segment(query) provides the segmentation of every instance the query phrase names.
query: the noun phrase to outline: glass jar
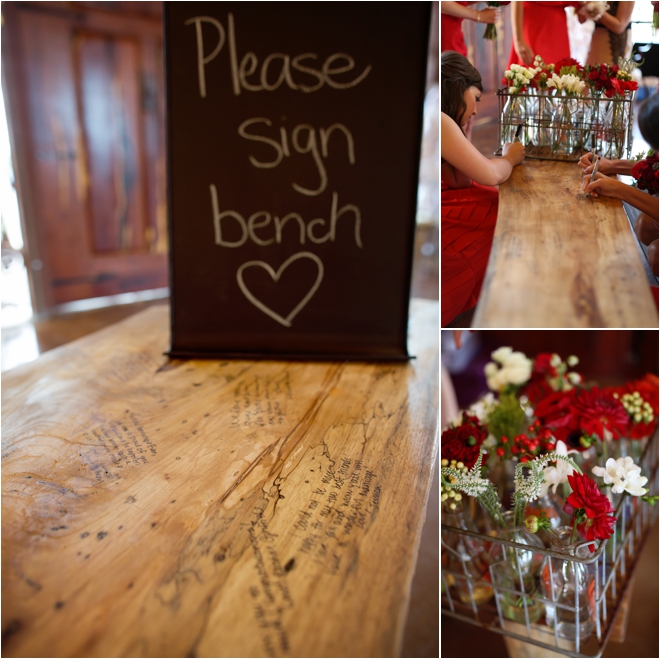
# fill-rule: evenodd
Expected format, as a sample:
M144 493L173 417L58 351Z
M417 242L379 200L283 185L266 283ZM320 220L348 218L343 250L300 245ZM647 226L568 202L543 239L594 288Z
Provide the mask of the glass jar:
M553 116L554 139L553 148L553 154L567 156L573 153L575 146L575 135L574 124L577 107L577 100L569 96L560 96L555 98L555 104Z
M441 529L441 542L443 550L443 566L447 571L444 578L448 586L454 586L462 603L469 604L473 600L478 605L487 601L493 596L493 590L489 583L490 578L489 567L493 561L491 545L480 539L458 533L448 529ZM449 510L443 506L442 523L455 528L477 533L477 528L468 511L462 504L458 503L454 510Z
M553 106L548 94L548 89L538 89L535 96L531 97L533 100L530 115L532 123L530 130L530 139L532 144L539 147L552 146L553 142L553 132L552 128L553 112Z
M553 531L570 523L570 516L563 511L564 500L560 495L549 489L546 494L527 504L525 511L525 518L531 515L535 515L539 517L541 513L545 513L545 515L550 521ZM544 529L538 529L537 536L542 540L545 547L549 547L553 533Z
M588 546L583 544L582 538L576 533L577 538L571 543L572 527L566 526L556 530L550 549L566 556L565 559L548 556L544 563L541 582L544 598L556 604L545 604L546 622L551 629L556 629L558 636L570 640L575 640L578 626L580 643L584 643L594 631L596 610L595 585L596 568L595 563L589 564L571 560L572 557L588 558L591 554Z
M528 532L524 526L513 526L513 512L504 512L505 528L498 530L498 537L526 546L530 549L523 549L499 544L499 562L490 567L494 586L501 586L502 590L496 591L502 613L506 618L524 623L528 615L530 623L538 621L543 612L543 604L534 598L538 585L537 579L545 556L537 550L545 548L543 542L535 535ZM507 592L514 589L515 593Z
M501 144L514 141L518 125L525 122L526 110L526 98L519 93L509 93L508 97L503 109L501 122L502 126L501 140Z

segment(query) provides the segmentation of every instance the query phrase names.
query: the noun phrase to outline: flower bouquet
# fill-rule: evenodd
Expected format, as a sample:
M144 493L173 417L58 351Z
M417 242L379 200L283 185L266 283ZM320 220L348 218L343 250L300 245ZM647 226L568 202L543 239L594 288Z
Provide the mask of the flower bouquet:
M658 183L658 153L650 149L648 155L644 158L639 160L632 169L632 175L635 180L634 186L642 190L647 190L649 194L657 196L659 188Z
M620 602L613 597L617 570L629 575L635 549L652 525L652 507L657 500L657 459L658 379L651 374L618 387L588 386L574 368L579 363L576 356L563 360L556 354L541 353L532 360L506 346L492 353L493 361L486 365L485 374L490 393L468 408L443 432L441 444L442 584L444 612L456 612L459 602L470 607L477 621L479 607L489 607L494 601L501 628L516 623L548 629L555 644L543 646L559 653L569 640L573 653L588 641L602 643L610 620L603 616ZM506 488L498 480L512 476ZM479 524L480 516L490 523Z
M579 159L583 151L592 148L602 155L612 158L622 158L624 149L629 151L632 138L632 106L633 94L638 85L632 78L632 73L637 64L631 60L620 58L616 65L599 64L583 67L576 59L566 58L547 64L537 56L532 67L513 65L506 71L502 80L504 87L496 92L500 98L501 145L512 140L519 123L526 125L527 143L539 148L528 152L527 156L545 159Z

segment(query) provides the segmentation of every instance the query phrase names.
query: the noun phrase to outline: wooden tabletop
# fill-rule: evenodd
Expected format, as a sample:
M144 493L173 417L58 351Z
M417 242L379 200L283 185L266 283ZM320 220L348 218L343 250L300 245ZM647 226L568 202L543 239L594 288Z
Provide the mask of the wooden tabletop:
M412 301L409 350L417 357L407 364L323 363L170 360L162 354L169 348L169 307L155 306L120 323L43 355L39 360L2 374L2 606L3 656L356 657L398 656L437 446L438 302Z
M574 163L528 160L514 168L511 178L499 187L499 209L492 249L480 298L472 323L472 327L580 327L603 328L633 327L658 328L658 316L631 227L619 200L604 197L592 198L581 195L581 169Z

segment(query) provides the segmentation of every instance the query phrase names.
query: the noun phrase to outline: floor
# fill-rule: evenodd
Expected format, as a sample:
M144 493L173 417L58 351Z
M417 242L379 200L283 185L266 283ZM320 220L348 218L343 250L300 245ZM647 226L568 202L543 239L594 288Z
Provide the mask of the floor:
M439 501L438 466L436 461L434 480L431 489L420 545L418 562L412 585L409 612L405 629L402 652L402 657L439 657ZM2 371L35 358L42 353L60 346L136 313L154 304L163 304L166 300L161 299L118 305L76 313L70 313L36 321L29 319L10 327L2 327ZM438 230L437 224L420 224L416 234L411 291L412 297L438 300L439 283Z

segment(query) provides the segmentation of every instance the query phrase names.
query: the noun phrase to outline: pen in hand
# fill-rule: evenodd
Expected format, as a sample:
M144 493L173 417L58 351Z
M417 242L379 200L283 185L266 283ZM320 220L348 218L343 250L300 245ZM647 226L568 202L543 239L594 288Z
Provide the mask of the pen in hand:
M523 123L520 123L517 128L515 135L514 141L520 141L519 138L523 127Z

